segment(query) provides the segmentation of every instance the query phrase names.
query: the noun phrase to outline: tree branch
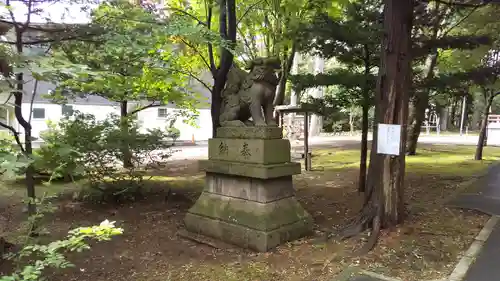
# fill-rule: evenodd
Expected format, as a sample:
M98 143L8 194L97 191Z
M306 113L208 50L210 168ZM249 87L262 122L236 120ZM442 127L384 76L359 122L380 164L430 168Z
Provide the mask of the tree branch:
M13 127L2 122L0 122L0 127L2 127L11 131L14 136L16 142L20 148L23 154L26 154L26 152L23 145L22 144L19 137L19 132L16 131Z
M68 41L74 40L78 40L83 42L87 42L98 43L102 41L98 40L86 39L79 35L74 35L76 36L71 36L63 38L53 39L43 39L32 41L27 42L23 42L23 45L29 46L30 45L36 45L50 43ZM17 43L13 41L0 41L2 43L8 44L10 45L14 45ZM88 35L91 36L95 36L93 35Z
M468 7L482 7L494 1L492 0L481 0L475 1L477 0L471 0L467 2L458 2L450 0L449 1L441 0L421 0L421 2L426 3L434 2L443 4L451 6Z
M28 121L30 124L32 119L33 106L34 100L37 92L38 82L39 82L37 78L35 81L33 90L30 102L30 111Z
M191 14L184 10L178 9L180 8L176 8L170 7L172 8L166 8L167 10L171 10L187 16L194 20L198 22L199 25L207 26L207 24L199 19L199 18Z
M236 23L236 25L237 27L240 23L254 7L263 2L263 0L259 1L258 1L248 7L247 8L243 14L240 18Z
M209 68L211 72L214 79L215 79L216 75L216 69L214 55L213 49L213 45L210 43L208 43L208 49L209 61L210 65ZM209 7L207 7L207 28L210 32L211 29L211 25L213 9L213 8L210 2Z
M161 106L161 103L156 103L156 101L155 101L150 104L143 107L138 108L134 110L127 114L129 115L133 115L139 112L148 108L158 107Z
M478 10L481 6L475 6L477 7L473 7L473 8L468 14L463 17L453 25L449 28L441 35L442 37L445 36L455 28L457 27L473 14L474 12Z
M23 32L27 30L29 26L31 21L32 8L33 1L31 0L29 0L27 4L27 9L28 9L27 13L27 17L26 21L22 26L20 29L20 32Z
M252 60L255 59L256 55L255 56L254 51L252 47L248 41L245 35L239 27L237 27L238 32L240 33L241 37L243 40L245 46L248 50L248 52Z
M184 39L181 38L181 41L186 45L189 47L198 54L198 56L202 59L204 63L210 70L212 69L210 64L200 51L193 45L189 43Z
M175 71L179 73L188 75L189 76L197 81L201 84L207 89L211 92L212 92L212 87L211 87L205 82L199 78L197 77L192 73L188 71L176 70Z

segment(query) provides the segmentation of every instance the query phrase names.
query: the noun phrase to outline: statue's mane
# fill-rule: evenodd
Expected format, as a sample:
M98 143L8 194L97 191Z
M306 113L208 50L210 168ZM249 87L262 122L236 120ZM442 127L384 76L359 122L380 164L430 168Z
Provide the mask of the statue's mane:
M266 64L264 59L257 59L251 63L249 68L249 72L244 71L235 64L231 68L228 73L227 81L226 86L222 94L223 98L227 98L234 95L237 95L239 91L246 90L250 88L253 83L266 81L266 82L277 85L278 81L273 71L271 71L272 67L271 65Z

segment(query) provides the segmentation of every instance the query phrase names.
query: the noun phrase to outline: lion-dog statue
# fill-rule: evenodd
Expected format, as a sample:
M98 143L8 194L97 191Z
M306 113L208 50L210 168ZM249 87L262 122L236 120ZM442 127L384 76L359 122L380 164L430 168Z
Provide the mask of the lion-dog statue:
M275 71L281 68L280 60L276 58L256 58L249 64L248 69L251 71L248 73L233 65L228 74L226 85L222 93L222 105L220 119L220 124L224 127L247 126L277 126L273 116L274 107L273 103L279 79ZM253 122L249 121L251 116Z

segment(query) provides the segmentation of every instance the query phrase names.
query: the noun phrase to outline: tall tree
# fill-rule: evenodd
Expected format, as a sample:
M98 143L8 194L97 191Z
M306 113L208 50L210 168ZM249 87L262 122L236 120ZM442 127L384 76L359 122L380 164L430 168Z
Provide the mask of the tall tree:
M492 50L484 60L484 67L476 71L473 78L476 85L479 89L485 100L485 105L483 113L483 117L481 123L478 141L474 158L476 160L482 160L483 154L483 148L486 143L487 132L489 113L494 100L500 93L500 51L496 50Z
M297 52L297 36L301 25L310 21L319 11L327 13L334 16L340 16L340 6L347 1L343 0L330 1L320 0L280 0L266 1L258 0L254 3L242 4L243 7L238 9L241 15L239 20L240 24L238 28L245 54L251 57L259 56L270 56L279 57L282 63L280 79L274 103L276 105L284 104L287 81ZM264 44L259 44L259 41Z
M23 132L19 132L13 127L8 124L0 123L2 127L10 131L15 137L21 151L28 159L32 159L33 150L32 141L31 111L28 116L22 114L25 92L25 86L29 82L25 74L33 74L34 78L34 83L32 96L37 94L38 77L33 73L35 69L46 66L42 62L48 52L29 52L30 47L43 45L47 46L53 41L70 40L77 37L84 37L100 31L86 25L74 26L70 25L66 26L54 24L50 25L40 24L33 24L32 19L42 13L45 1L27 1L23 2L26 13L21 15L11 0L7 0L0 7L7 13L0 18L0 26L2 38L0 44L4 50L6 46L13 51L7 56L2 56L1 69L2 82L8 84L1 90L8 92L7 102L14 106L14 114L19 125L23 128ZM31 163L25 170L25 180L28 200L28 215L34 215L36 211L34 201L36 197L34 176L35 170ZM24 140L18 137L24 132Z
M384 5L384 33L375 101L375 117L374 136L377 136L378 124L399 124L401 128L399 155L394 156L377 153L377 137L374 138L371 151L366 195L366 204L352 225L343 230L343 237L356 235L368 226L372 226L372 235L363 250L371 249L377 243L380 228L390 228L402 222L404 217L403 191L405 168L405 146L409 96L408 92L411 84L411 54L412 42L411 37L414 0L385 0Z
M212 42L206 42L202 44L187 38L181 39L182 43L199 57L203 62L209 71L213 79L213 85L207 87L211 94L212 136L216 137L217 128L221 125L219 121L222 102L222 98L221 93L225 86L227 79L227 75L233 63L237 39L237 29L238 23L236 15L236 0L220 0L217 8L215 0L202 0L189 2L179 1L167 1L167 10L171 13L170 18L174 19L177 17L189 20L195 25L204 26L209 32L213 30L214 24L218 23L217 31L224 43L220 45L221 47L217 53ZM218 12L218 20L213 18Z
M337 69L330 70L325 74L312 75L308 74L296 75L292 77L292 81L300 88L337 85L343 89L338 93L348 96L336 97L350 107L359 105L362 109L362 131L360 164L359 191L365 191L367 164L368 138L369 125L368 120L369 111L373 104L373 98L375 86L375 78L373 72L379 64L380 41L382 28L381 23L381 2L371 0L362 0L345 5L343 11L343 18L337 19L325 14L317 16L310 24L305 26L300 33L299 46L299 51L308 51L328 59L334 58L339 65Z
M102 4L92 12L92 24L104 29L105 33L84 41L75 40L60 43L53 48L53 63L58 67L46 76L57 83L57 89L52 96L53 99L66 101L74 96L97 95L112 101L119 103L123 134L128 134L128 120L141 110L170 103L174 104L179 108L194 111L198 101L195 94L189 91L187 83L191 77L196 77L196 70L190 70L191 62L188 56L184 56L177 50L172 38L189 32L194 36L202 36L203 30L191 28L180 22L163 26L155 16L141 6L135 6L127 1L119 1ZM132 167L132 156L128 144L124 143L122 159L125 167ZM131 101L141 105L132 108Z
M420 76L415 76L415 78L423 80L431 80L435 75L436 67L438 63L440 51L444 49L473 49L490 42L489 38L485 36L473 34L457 34L455 31L479 8L475 7L470 8L457 6L448 5L438 2L431 2L418 5L415 12L414 39L416 51L414 55L416 67L422 72ZM411 107L409 121L409 129L407 151L407 155L415 155L418 141L422 125L425 119L425 114L426 110L429 106L429 101L431 93L431 89L423 87L419 88L413 87L414 90L411 99Z

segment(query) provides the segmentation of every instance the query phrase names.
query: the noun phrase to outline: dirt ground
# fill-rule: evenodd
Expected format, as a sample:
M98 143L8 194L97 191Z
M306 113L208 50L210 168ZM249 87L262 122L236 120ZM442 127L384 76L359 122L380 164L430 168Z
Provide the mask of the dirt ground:
M404 224L396 230L384 231L376 248L366 256L351 258L350 254L366 240L365 236L343 241L317 239L318 235L309 237L283 245L268 253L256 253L233 247L219 249L182 238L177 233L183 229L183 216L198 196L203 184L203 175L198 173L196 161L175 161L160 175L169 177L156 179L148 183L151 187L147 197L140 201L118 205L74 202L67 196L58 203L58 210L48 218L46 227L51 231L51 239L64 236L69 230L79 226L95 225L106 219L114 221L126 231L109 242L91 243L92 249L87 252L69 255L76 268L68 269L51 276L50 280L61 281L79 280L84 281L118 280L165 281L189 281L318 280L330 280L347 266L355 266L402 278L406 281L438 278L450 273L459 255L466 249L488 218L475 212L469 212L446 208L443 203L456 194L468 188L490 162L486 161L474 169L461 162L456 162L450 173L442 173L441 159L432 160L436 155L469 153L469 151L455 150L445 147L429 147L427 152L433 167L424 171L423 167L429 163L408 165L406 197L410 214ZM362 199L357 193L357 152L349 150L343 151L319 150L313 160L315 170L295 177L298 199L314 218L316 233L342 225L358 211ZM3 234L12 240L23 218L20 202L3 200L1 228ZM469 173L463 173L456 170L458 166L468 167ZM0 269L3 273L7 273L9 267L6 262ZM494 154L500 157L500 150L496 150ZM167 198L167 191L173 190Z

